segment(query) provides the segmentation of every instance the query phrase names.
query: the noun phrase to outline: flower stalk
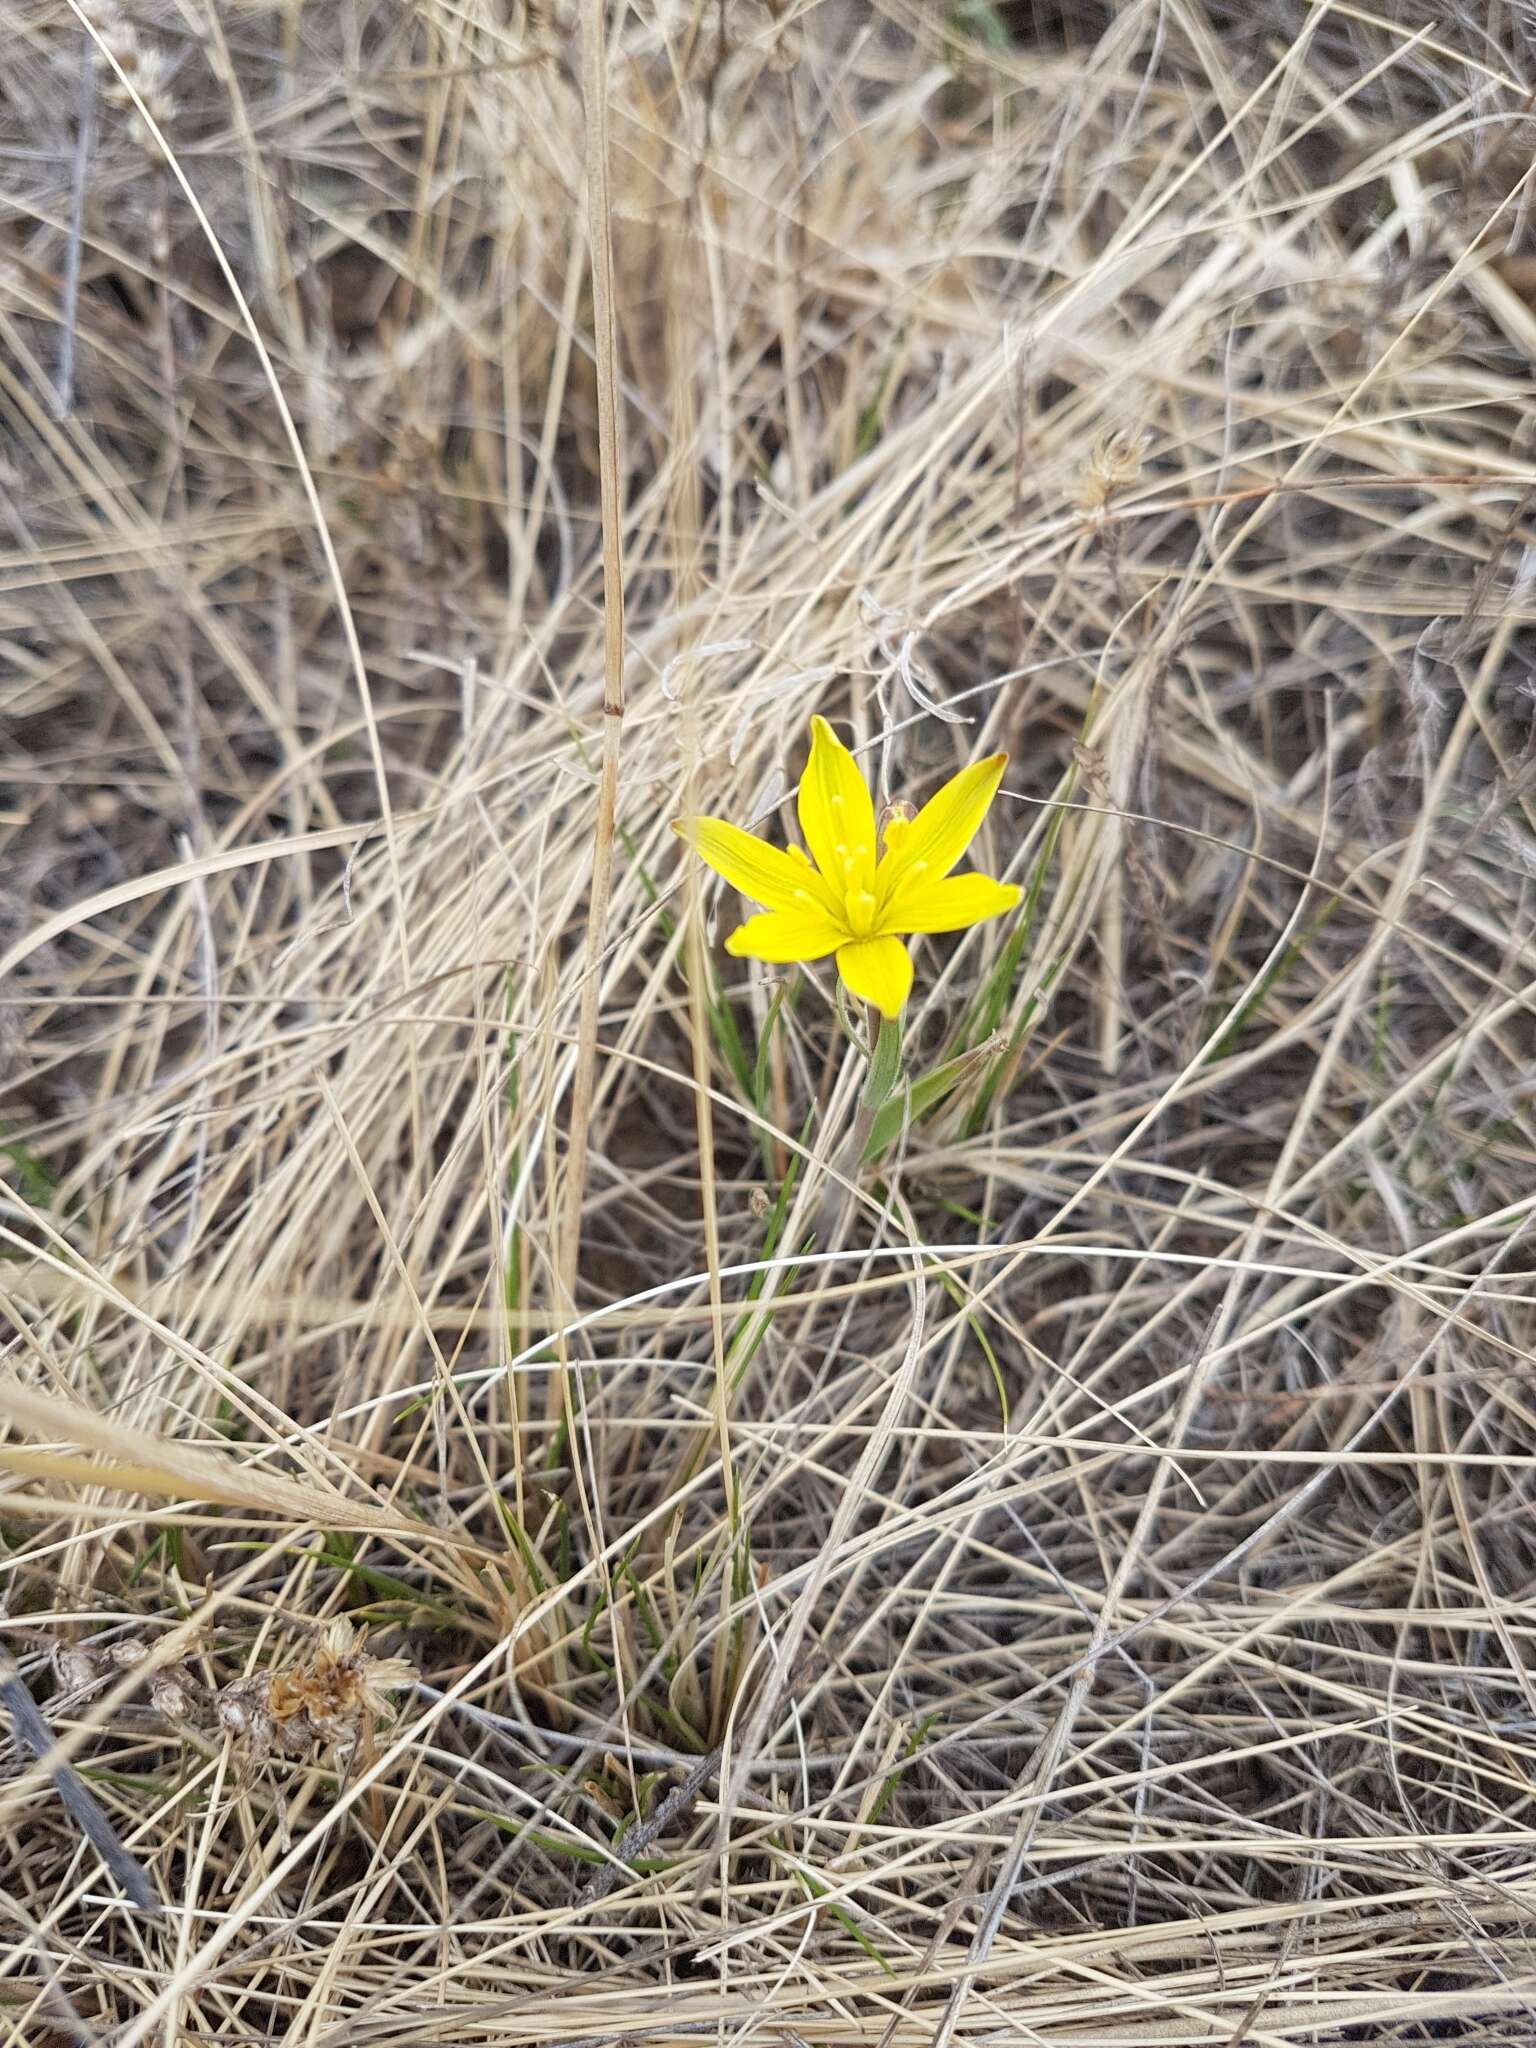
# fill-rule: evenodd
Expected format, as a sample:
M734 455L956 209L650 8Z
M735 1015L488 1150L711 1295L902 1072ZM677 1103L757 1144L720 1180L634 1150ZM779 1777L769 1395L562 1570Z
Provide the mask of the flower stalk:
M900 1018L882 1017L871 1055L861 1106L872 1117L892 1094L900 1078L902 1035Z

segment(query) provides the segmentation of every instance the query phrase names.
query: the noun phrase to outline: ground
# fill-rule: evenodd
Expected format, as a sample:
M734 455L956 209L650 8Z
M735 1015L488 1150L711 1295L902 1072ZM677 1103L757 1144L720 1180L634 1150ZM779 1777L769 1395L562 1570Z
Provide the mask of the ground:
M0 91L0 1647L0 2045L565 2048L759 2037L779 2048L1148 2048L1536 2042L1532 1469L1536 792L1532 375L1536 357L1536 17L1523 5L819 0L16 0ZM725 952L746 905L669 828L702 811L791 846L813 715L851 745L887 819L997 750L1010 760L968 859L1022 891L1009 914L919 943L893 1088L868 1101L873 1023L824 962L761 964Z

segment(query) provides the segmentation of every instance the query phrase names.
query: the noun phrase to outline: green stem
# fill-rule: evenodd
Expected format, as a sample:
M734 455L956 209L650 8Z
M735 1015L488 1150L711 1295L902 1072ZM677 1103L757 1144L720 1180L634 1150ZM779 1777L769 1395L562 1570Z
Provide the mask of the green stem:
M817 1236L830 1228L832 1214L844 1181L857 1183L869 1144L877 1113L901 1081L901 1019L882 1017L873 1043L866 1080L851 1127L836 1156L817 1214Z
M873 1113L889 1098L899 1078L901 1059L901 1018L882 1017L871 1059L860 1108Z

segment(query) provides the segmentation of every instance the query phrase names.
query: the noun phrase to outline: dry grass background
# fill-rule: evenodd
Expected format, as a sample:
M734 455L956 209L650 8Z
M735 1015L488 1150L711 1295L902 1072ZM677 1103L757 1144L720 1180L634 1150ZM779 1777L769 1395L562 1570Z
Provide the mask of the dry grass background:
M1536 786L1532 667L1536 15L1519 3L993 5L972 0L639 0L610 9L605 121L585 123L574 0L13 0L6 17L0 351L4 800L0 1637L165 1910L129 1910L32 1755L0 1752L0 2039L9 2044L587 2045L755 2038L776 2048L1536 2042L1536 1676L1531 1655ZM778 831L814 708L851 730L886 795L916 795L987 747L1013 756L981 853L1028 892L1018 920L925 945L912 1017L913 1070L970 1055L862 1175L844 1170L860 1075L824 981L729 961L717 939L734 910L665 830L689 803ZM361 1741L333 1652L339 1615L414 1673ZM604 483L610 625L622 554L624 718L604 717ZM614 278L594 294L588 174L606 154ZM604 747L617 762L615 837L601 830Z

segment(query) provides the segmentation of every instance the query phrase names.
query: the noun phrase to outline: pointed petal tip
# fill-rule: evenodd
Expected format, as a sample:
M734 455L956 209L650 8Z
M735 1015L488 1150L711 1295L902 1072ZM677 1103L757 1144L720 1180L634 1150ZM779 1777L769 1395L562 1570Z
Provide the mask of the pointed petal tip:
M858 871L875 866L876 822L871 794L856 760L825 719L813 713L811 748L797 794L797 813L802 837L811 859L829 891L840 901L851 875L850 858Z
M838 756L852 758L850 750L830 721L818 712L810 717L813 753L817 748L829 748Z

